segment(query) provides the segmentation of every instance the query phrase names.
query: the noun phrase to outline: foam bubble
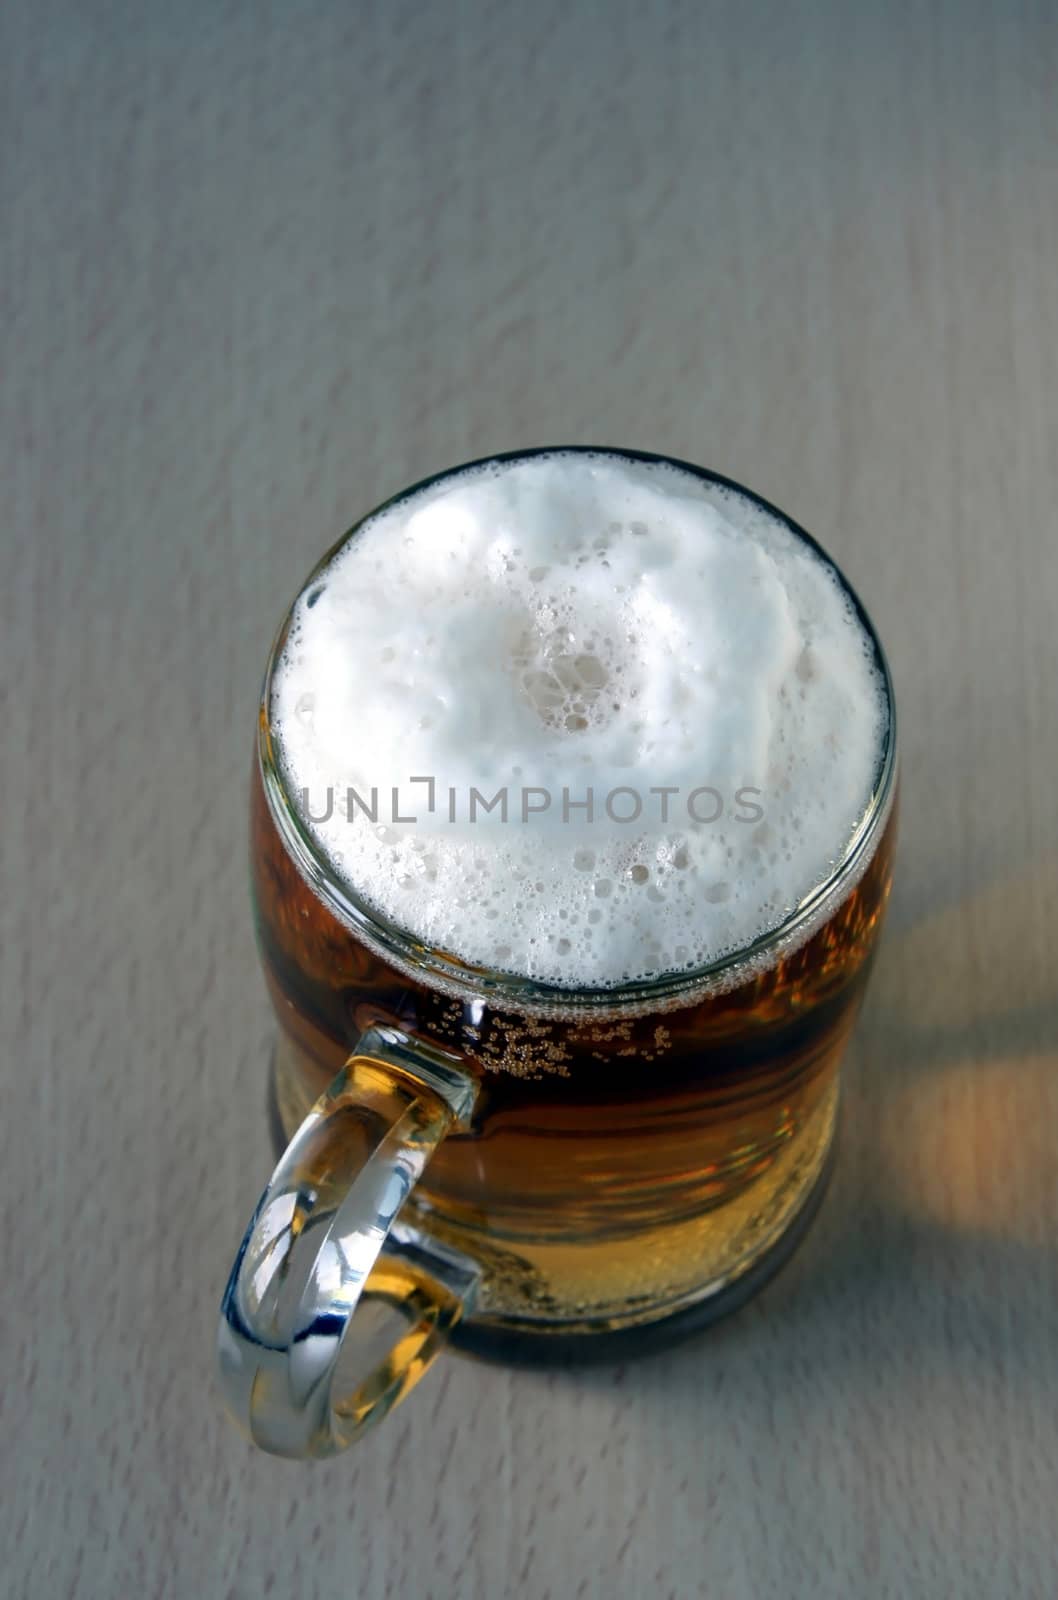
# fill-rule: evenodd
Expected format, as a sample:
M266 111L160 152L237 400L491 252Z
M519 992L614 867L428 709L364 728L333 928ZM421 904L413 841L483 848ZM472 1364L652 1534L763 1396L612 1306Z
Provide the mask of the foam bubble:
M366 521L301 597L273 677L270 714L289 791L307 795L313 830L340 880L417 938L469 961L568 987L601 987L702 966L745 947L783 921L839 862L869 803L885 732L886 700L870 639L834 573L800 537L747 497L670 466L610 455L559 452L455 473Z

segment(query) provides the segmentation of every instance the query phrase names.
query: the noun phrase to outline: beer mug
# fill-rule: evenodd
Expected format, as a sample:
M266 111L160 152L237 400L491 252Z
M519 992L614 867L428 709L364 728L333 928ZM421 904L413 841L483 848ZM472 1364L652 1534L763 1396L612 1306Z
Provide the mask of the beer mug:
M281 626L265 674L252 779L251 880L260 953L279 1029L273 1065L274 1110L288 1144L243 1238L222 1303L218 1359L227 1406L258 1445L281 1456L327 1456L346 1447L406 1394L444 1345L509 1360L624 1353L696 1329L744 1301L788 1256L808 1225L829 1175L839 1099L839 1064L861 999L889 890L895 828L896 734L891 679L864 608L818 545L777 509L705 470L638 452L519 452L440 475L388 502L322 559ZM489 695L522 695L510 725L538 715L554 748L611 720L599 749L623 749L622 661L600 656L598 607L626 607L667 595L669 626L702 570L704 548L724 598L707 628L715 658L677 667L674 705L687 703L732 654L766 686L736 680L735 744L757 712L767 720L771 752L798 744L785 778L786 853L776 847L765 780L730 821L733 799L704 781L685 797L668 785L669 817L645 833L628 767L601 846L571 798L568 839L554 797L551 833L531 834L543 784L510 795L509 839L495 813L485 846L448 843L432 776L409 766L403 793L366 782L346 795L343 817L298 782L297 749L312 750L347 615L356 615L348 646L398 671L406 658L471 661L490 605L475 589L482 551L531 619L507 661L480 660ZM594 571L591 625L554 628L554 594L537 604L544 542L553 573L565 519L591 556L566 561L570 572ZM353 742L391 709L435 698L420 687L407 698L358 657ZM397 650L371 584L398 569L404 600L426 565L420 612L405 609ZM739 892L770 858L784 894L738 933ZM344 855L356 823L374 876L366 893ZM388 849L402 866L435 861L404 887L375 871ZM464 535L472 547L438 626L429 602L461 562ZM726 885L698 872L694 863L735 851ZM728 817L725 852L707 834L716 793ZM407 794L435 819L425 844L413 832ZM329 584L330 616L319 623L319 673L312 682L316 604ZM798 839L824 855L807 862L808 889L794 883ZM729 947L702 960L706 935L721 916ZM811 618L811 649L788 631L798 606ZM842 786L861 803L837 825ZM678 905L682 943L668 938Z

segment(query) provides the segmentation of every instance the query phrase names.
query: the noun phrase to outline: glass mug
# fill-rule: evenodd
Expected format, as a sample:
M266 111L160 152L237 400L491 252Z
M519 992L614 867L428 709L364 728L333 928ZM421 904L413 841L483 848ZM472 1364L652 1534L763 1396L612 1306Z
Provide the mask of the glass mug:
M896 821L896 729L891 677L871 622L840 573L836 573L873 645L889 712L868 809L831 875L774 931L705 968L612 987L571 990L472 965L412 937L340 882L287 789L270 723L272 674L292 620L287 613L266 668L252 785L252 884L259 949L279 1028L273 1075L274 1108L288 1145L246 1231L223 1298L218 1353L223 1392L232 1415L264 1450L291 1457L326 1457L346 1447L405 1396L446 1342L470 1352L514 1360L623 1353L684 1334L737 1307L785 1261L805 1231L828 1180L839 1100L839 1063L860 1003L888 897ZM676 464L709 483L734 488L782 521L833 569L811 537L759 497L703 469ZM304 587L312 584L349 535L322 559Z

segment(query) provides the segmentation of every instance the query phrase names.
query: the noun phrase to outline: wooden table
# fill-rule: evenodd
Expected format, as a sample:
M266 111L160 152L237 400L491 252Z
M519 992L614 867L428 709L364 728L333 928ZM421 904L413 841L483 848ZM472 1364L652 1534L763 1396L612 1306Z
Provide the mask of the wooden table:
M1052 1597L1058 1590L1058 995L1051 923L1058 901L1058 26L1048 4L776 3L317 3L13 4L2 19L2 519L4 1211L2 1543L5 1591L15 1596L544 1597ZM893 913L851 1059L840 1170L809 1243L758 1302L708 1336L642 1363L547 1376L444 1359L405 1408L352 1455L305 1470L252 1453L219 1414L211 1383L216 1306L231 1252L270 1164L263 1100L270 1023L250 930L244 857L245 790L258 679L274 625L313 559L361 511L422 474L491 450L555 441L627 443L692 458L748 482L818 532L867 600L890 651L902 713L905 819Z

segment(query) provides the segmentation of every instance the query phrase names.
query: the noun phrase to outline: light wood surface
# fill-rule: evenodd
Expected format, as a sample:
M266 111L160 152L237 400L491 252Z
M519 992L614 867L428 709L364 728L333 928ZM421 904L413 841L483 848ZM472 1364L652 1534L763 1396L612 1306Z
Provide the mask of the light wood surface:
M14 1596L581 1597L1050 1597L1058 1592L1058 998L1052 932L1058 886L1058 13L1033 3L552 3L12 3L0 22L2 651L3 1398L0 1533L5 1592ZM760 1301L708 1336L650 1361L546 1376L443 1360L406 1407L352 1455L306 1470L253 1454L219 1414L211 1380L216 1306L231 1254L270 1163L263 1105L270 1023L247 908L243 812L258 678L274 625L310 564L359 512L416 477L489 450L553 441L627 443L689 457L750 483L812 528L846 567L888 643L902 714L905 820L892 918L851 1058L840 1169L810 1242Z

